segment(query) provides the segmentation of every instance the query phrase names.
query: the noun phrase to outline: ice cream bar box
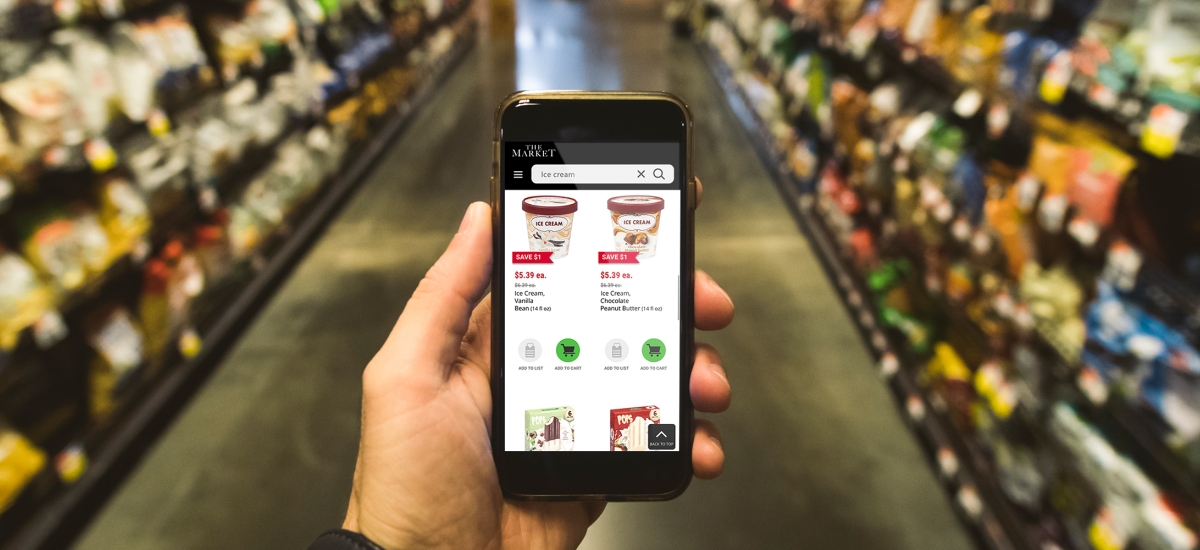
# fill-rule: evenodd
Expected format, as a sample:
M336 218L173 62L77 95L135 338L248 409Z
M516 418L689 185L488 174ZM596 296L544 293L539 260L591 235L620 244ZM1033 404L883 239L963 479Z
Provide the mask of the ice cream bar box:
M576 416L572 406L525 410L526 451L573 451L575 437L573 425Z
M660 408L656 406L630 407L610 410L610 451L643 451L648 450L648 425L659 423L661 416Z

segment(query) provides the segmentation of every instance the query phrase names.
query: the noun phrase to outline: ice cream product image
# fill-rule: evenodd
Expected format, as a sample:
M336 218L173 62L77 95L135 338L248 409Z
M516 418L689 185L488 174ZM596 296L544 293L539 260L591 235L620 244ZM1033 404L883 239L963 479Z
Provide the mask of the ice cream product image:
M661 197L640 195L614 197L608 200L608 207L611 213L616 251L621 252L637 252L640 258L647 258L655 256L660 223L661 212L664 207L664 201Z
M574 447L574 427L575 414L573 407L554 407L541 409L525 410L526 451L571 451Z
M648 430L650 425L659 423L661 418L661 412L658 406L644 406L610 410L610 451L648 451Z
M533 196L525 198L522 202L522 209L525 213L530 250L536 252L552 252L551 258L557 259L568 256L574 214L578 209L577 201L568 197L554 196Z

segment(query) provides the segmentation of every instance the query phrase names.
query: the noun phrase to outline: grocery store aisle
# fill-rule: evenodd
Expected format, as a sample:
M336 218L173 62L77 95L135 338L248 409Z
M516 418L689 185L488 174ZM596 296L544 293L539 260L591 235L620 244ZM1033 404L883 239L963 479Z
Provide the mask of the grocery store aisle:
M322 531L340 525L345 509L357 450L362 370L387 334L416 285L452 237L468 203L486 199L493 94L484 94L479 48L468 55L416 117L212 377L78 543L78 549L174 549L304 548Z
M705 184L704 204L697 216L697 262L728 289L739 309L730 329L698 337L721 348L734 388L734 406L717 418L729 463L721 480L694 483L684 496L667 504L613 504L590 532L584 548L826 548L957 549L971 545L908 430L904 427L832 289L698 55L689 43L672 40L657 2L520 1L515 55L503 46L481 47L470 54L416 119L200 393L80 541L81 549L302 548L320 531L339 524L348 493L357 444L361 370L383 340L411 291L454 233L467 202L486 198L491 114L501 95L515 87L669 89L690 101L697 121L696 167Z

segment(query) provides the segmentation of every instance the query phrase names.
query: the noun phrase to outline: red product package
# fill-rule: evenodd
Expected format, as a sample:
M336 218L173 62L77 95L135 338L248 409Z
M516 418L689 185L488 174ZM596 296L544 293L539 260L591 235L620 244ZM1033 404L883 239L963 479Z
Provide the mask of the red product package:
M644 406L610 410L610 451L643 451L648 450L648 425L653 424L658 424L661 418L660 409L656 406Z

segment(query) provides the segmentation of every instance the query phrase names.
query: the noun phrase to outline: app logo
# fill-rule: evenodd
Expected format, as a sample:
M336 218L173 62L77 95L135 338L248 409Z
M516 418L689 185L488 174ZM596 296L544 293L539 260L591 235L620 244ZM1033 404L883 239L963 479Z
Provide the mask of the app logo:
M642 355L647 361L654 362L659 362L666 356L666 347L661 340L652 338L646 341L642 347Z
M556 347L556 354L559 359L564 362L571 362L578 358L580 351L580 346L575 340L567 338L567 339L560 340Z

